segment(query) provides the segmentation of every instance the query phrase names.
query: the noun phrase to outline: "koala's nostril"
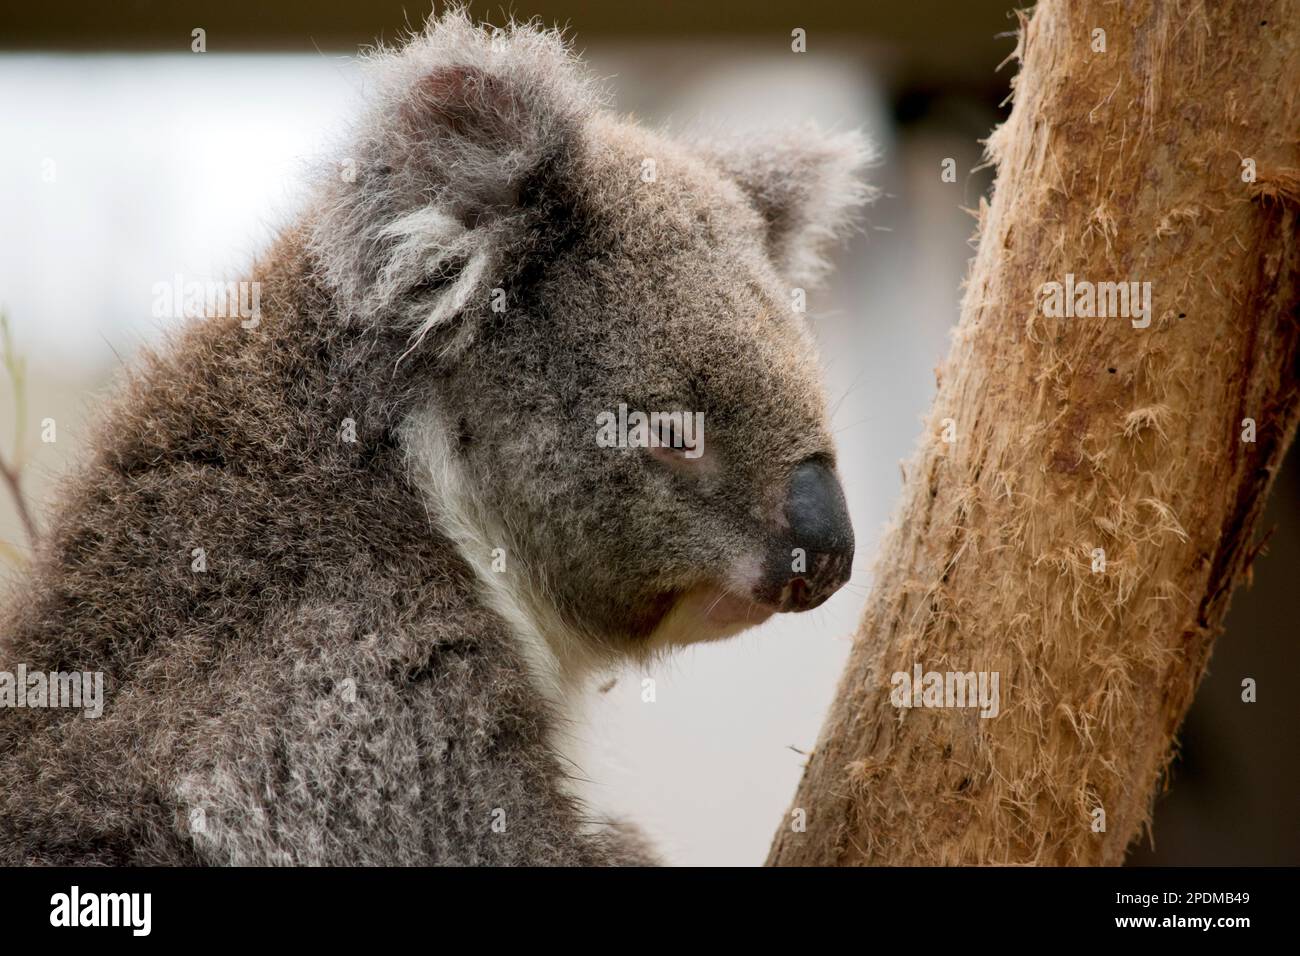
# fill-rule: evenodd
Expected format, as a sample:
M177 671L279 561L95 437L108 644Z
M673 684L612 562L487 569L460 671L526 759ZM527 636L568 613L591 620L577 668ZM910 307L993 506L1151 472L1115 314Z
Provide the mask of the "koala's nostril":
M780 596L774 602L784 611L803 611L819 606L849 579L854 551L854 536L841 486L831 466L821 459L812 459L798 466L791 479L784 510L787 528L769 566L767 593Z

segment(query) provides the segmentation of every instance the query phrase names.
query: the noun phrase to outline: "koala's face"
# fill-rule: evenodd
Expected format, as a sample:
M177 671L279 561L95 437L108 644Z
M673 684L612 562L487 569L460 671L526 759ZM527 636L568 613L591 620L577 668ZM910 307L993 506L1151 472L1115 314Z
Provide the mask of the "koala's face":
M435 475L432 507L457 510L446 522L465 549L501 549L497 570L551 605L570 629L629 652L726 636L778 612L816 608L849 578L855 543L839 482L818 365L801 303L805 286L824 268L820 254L865 192L855 181L866 152L857 136L827 136L811 129L745 143L682 145L601 113L552 35L518 28L495 44L464 24L443 22L389 65L395 114L379 122L352 201L337 195L319 231L325 264L354 310L409 325L419 348L440 351L426 423L441 439L413 449L414 465ZM349 226L355 227L346 247L328 244Z

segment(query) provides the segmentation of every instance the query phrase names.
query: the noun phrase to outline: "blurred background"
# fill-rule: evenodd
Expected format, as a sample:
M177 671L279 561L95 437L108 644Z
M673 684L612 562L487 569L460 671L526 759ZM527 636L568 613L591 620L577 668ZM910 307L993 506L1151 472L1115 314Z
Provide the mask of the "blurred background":
M583 763L597 807L628 814L647 828L673 864L759 864L783 816L830 699L871 580L870 562L900 486L899 463L911 450L955 321L974 223L969 213L988 192L992 172L978 169L981 140L1004 115L1015 21L1007 0L912 0L907 4L714 2L598 3L593 0L519 0L510 12L568 26L577 48L614 91L616 107L654 125L747 127L815 119L830 127L864 127L880 146L882 159L872 178L882 191L859 236L841 251L832 285L810 297L810 315L829 380L846 489L860 541L852 584L813 614L779 618L730 642L687 650L651 674L628 673L594 703ZM236 279L275 232L294 219L306 166L353 108L359 92L356 49L419 23L429 8L385 1L193 2L129 0L114 4L4 4L0 16L0 308L9 316L14 349L26 362L26 404L17 406L8 380L0 382L0 457L22 461L24 489L39 518L59 476L74 465L86 441L84 422L134 353L178 320L152 317L153 285L174 280ZM1295 581L1300 564L1300 478L1292 454L1265 520L1275 530L1250 590L1240 592L1184 731L1170 791L1158 801L1153 836L1131 856L1131 864L1294 864L1300 862L1300 829L1296 825L1300 707L1295 694ZM11 499L0 485L0 575L21 565L30 549ZM1240 702L1241 678L1258 680L1258 703ZM502 6L473 4L475 15L502 24ZM642 677L656 679L656 701L641 702ZM42 420L55 419L57 441L41 442ZM955 160L956 182L940 178L945 159ZM804 30L806 52L791 50L795 29ZM194 30L202 30L206 52L194 52Z

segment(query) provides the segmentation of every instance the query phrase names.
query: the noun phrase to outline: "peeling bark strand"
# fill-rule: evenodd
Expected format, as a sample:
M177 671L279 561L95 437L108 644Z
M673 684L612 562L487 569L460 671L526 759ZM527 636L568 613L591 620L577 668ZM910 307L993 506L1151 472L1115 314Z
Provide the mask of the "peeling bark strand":
M1300 107L1300 11L1295 0L1076 2L1045 0L1021 26L1014 108L987 144L999 171L993 203L981 209L981 234L950 356L916 458L909 464L898 518L882 544L875 583L841 684L792 806L806 813L806 831L781 821L769 864L1117 864L1149 820L1151 804L1236 584L1247 576L1265 498L1300 417ZM1126 318L1050 318L1040 309L1040 289L1071 274L1083 282L1152 282L1152 323L1143 330ZM998 671L1001 714L982 720L975 709L895 708L890 702L891 674L925 671ZM1246 417L1256 421L1256 442L1241 440ZM1092 50L1096 28L1105 29L1106 53ZM1257 180L1243 181L1243 159L1253 159ZM956 441L943 442L943 420L955 422ZM1094 549L1104 549L1105 571L1093 571ZM1106 830L1093 830L1099 807Z

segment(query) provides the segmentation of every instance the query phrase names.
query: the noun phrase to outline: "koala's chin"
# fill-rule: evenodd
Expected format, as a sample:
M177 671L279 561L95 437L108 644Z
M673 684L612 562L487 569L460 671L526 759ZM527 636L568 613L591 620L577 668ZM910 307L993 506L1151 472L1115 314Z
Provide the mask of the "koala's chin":
M646 649L651 652L726 639L764 622L776 612L776 608L739 595L724 585L707 584L692 588L677 599L655 628L646 642Z
M702 584L685 591L673 604L646 642L651 650L724 639L764 622L775 613L807 611L818 607L849 580L854 552L854 536L841 486L829 461L823 456L815 456L795 467L786 487L782 506L764 545L765 555L747 555L735 561L722 579Z

